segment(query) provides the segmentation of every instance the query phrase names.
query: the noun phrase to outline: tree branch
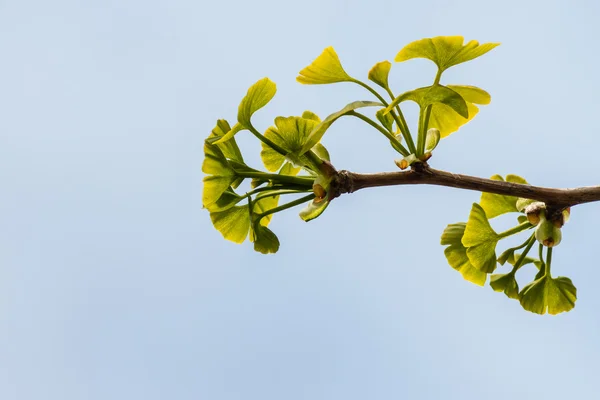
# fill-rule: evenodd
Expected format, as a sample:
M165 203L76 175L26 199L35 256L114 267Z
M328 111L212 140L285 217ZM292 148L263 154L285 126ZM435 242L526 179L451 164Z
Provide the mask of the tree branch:
M544 202L547 206L557 209L562 209L579 204L591 202L600 201L600 186L596 186L565 189L548 188L487 179L442 171L431 168L425 163L417 163L412 165L410 171L389 172L366 174L355 173L343 170L338 172L336 177L332 183L333 192L330 197L334 198L345 193L351 193L364 188L401 185L416 185L420 184L444 186L490 193L526 198Z

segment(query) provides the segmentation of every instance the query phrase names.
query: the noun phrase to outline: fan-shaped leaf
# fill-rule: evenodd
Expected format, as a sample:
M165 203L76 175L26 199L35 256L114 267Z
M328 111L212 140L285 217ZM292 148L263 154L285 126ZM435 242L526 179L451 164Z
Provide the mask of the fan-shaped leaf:
M277 117L275 120L275 127L270 127L265 133L265 137L284 149L288 152L288 157L294 159L298 159L303 152L303 146L307 143L310 134L318 124L314 119L307 119L300 117ZM286 157L280 154L265 143L262 143L261 157L266 168L270 171L278 171L286 160Z
M514 299L519 299L519 289L518 284L515 278L515 274L511 272L506 274L495 274L491 275L490 280L490 285L494 291L499 292L504 292L507 297Z
M453 110L465 119L468 119L469 115L469 110L467 104L460 94L446 86L440 85L434 85L420 88L406 92L394 99L386 109L385 113L389 113L396 106L402 102L410 100L415 102L423 109L430 105L437 104L443 104ZM434 127L440 129L441 132L443 130L438 127L430 123L430 127Z
M329 200L323 200L316 202L312 199L304 209L300 211L299 215L301 219L307 222L316 218L320 216L325 210L329 204Z
M388 61L383 61L376 64L371 69L368 74L368 79L385 89L389 88L388 79L389 74L391 67L391 63Z
M264 226L260 225L256 225L250 232L250 238L251 242L254 242L254 250L263 254L276 253L280 247L280 243L276 235L268 228Z
M338 56L333 47L327 47L312 63L312 64L301 70L296 80L303 84L327 84L339 82L354 81L344 70Z
M494 218L505 213L514 212L518 212L517 205L516 205L518 198L513 196L507 196L483 192L481 197L480 204L489 219ZM528 184L526 180L519 176L510 174L506 176L506 183L507 182L522 184ZM500 175L494 175L489 179L497 181L505 181Z
M544 314L547 312L553 315L563 312L567 312L574 308L577 297L577 291L570 278L562 277L553 278L547 274L525 286L519 294L520 303L524 309L539 314Z
M250 226L250 220L248 206L236 206L220 212L211 212L210 215L211 220L215 228L222 234L225 239L238 243L243 243L247 236Z
M496 267L496 259L495 248L499 239L498 234L491 228L484 210L479 204L474 203L466 226L464 235L462 238L462 243L467 249L467 255L471 263L477 268L483 272L490 273L494 271Z
M204 150L205 156L202 167L202 170L206 175L203 180L204 185L202 202L205 207L209 207L213 203L218 200L221 196L237 178L236 174L222 152L217 145L205 143Z
M500 44L498 43L488 43L480 45L477 41L473 40L463 46L464 38L461 36L441 36L437 37L421 39L411 43L404 47L396 56L395 61L400 62L415 58L425 58L434 62L438 67L442 71L450 67L476 58L488 52Z
M250 87L246 95L242 100L239 106L238 113L238 121L243 127L248 128L251 126L251 118L254 113L267 104L274 96L276 92L276 84L267 78L263 78Z
M461 240L464 234L466 223L449 224L444 231L441 238L441 245L449 245L444 251L444 253L450 266L454 269L461 273L464 279L480 286L484 286L487 277L486 273L475 268L470 262L466 253L466 249L462 244Z

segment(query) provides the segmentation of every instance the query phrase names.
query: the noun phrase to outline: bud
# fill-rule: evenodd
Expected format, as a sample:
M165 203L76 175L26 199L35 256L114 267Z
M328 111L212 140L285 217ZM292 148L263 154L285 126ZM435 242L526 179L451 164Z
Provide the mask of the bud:
M425 145L426 151L430 151L434 150L437 146L439 142L441 137L439 129L435 128L431 128L427 131L426 138L426 143Z
M528 221L534 226L537 226L540 222L541 218L545 220L545 204L541 202L534 202L524 207L524 211L527 216Z
M545 219L545 217L543 217L538 225L536 229L535 236L538 241L542 244L547 247L554 247L558 245L561 241L562 235L560 228L556 227L554 223Z
M414 154L411 154L407 156L400 160L396 159L395 161L394 159L395 164L402 170L403 170L409 167L410 165L418 160Z

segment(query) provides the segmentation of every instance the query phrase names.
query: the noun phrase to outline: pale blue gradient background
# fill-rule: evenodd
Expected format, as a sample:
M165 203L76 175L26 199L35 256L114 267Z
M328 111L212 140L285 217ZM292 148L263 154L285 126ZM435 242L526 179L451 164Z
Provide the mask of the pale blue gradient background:
M295 115L308 108L324 116L351 101L370 97L353 85L301 86L295 82L296 73L330 44L336 48L348 72L363 79L374 62L392 58L406 42L430 36L460 34L469 39L502 42L502 46L479 60L449 70L442 82L479 85L492 93L493 101L472 123L442 142L432 164L439 168L482 176L517 172L536 184L564 187L600 183L600 163L593 148L598 147L600 6L594 1L300 1L12 1L0 1L0 399L41 399L406 399L597 398L600 351L598 236L599 205L577 206L555 256L554 272L572 277L580 293L575 311L557 317L535 316L504 296L466 282L447 265L438 238L446 224L465 219L477 193L436 187L401 187L366 191L337 199L321 218L306 225L294 210L276 217L271 225L283 244L278 254L266 257L222 239L201 207L202 144L217 118L235 119L238 102L252 83L267 75L279 85L274 102L256 116L256 125L264 130L276 115ZM354 120L340 120L324 140L337 167L361 171L394 170L393 152L382 137ZM419 60L393 66L391 82L397 92L429 83L435 71L430 63ZM259 167L258 143L246 132L238 135L251 164Z

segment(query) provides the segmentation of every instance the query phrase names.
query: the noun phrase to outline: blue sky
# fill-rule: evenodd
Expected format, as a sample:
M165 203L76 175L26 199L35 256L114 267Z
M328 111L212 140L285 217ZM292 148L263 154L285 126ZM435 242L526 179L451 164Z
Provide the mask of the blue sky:
M327 46L334 45L348 73L363 79L376 61L391 60L406 43L425 37L451 35L503 44L481 59L450 69L441 82L477 85L491 92L493 100L469 125L442 141L431 163L436 168L479 176L518 173L534 184L561 187L599 184L600 161L591 150L600 144L595 124L599 107L598 4L591 1L425 1L222 1L0 1L0 186L0 398L5 399L383 399L411 399L592 398L596 397L600 355L598 310L599 305L596 231L600 219L596 204L575 207L554 258L553 272L571 277L579 291L575 310L556 317L532 315L501 294L467 283L447 265L438 239L446 224L465 220L478 193L435 187L402 187L367 190L335 200L323 216L307 225L294 210L275 217L271 226L283 243L278 254L263 257L246 244L239 246L221 239L201 205L202 143L218 118L235 119L238 103L252 83L267 75L279 85L275 100L256 116L256 125L265 130L277 115L296 115L309 108L323 117L354 100L369 100L368 94L353 85L301 86L294 76ZM346 119L336 124L324 139L336 168L364 172L394 170L394 153L382 138L358 122ZM428 84L433 79L434 67L423 59L394 65L390 81L396 92ZM259 145L245 132L238 138L251 164L259 167Z

